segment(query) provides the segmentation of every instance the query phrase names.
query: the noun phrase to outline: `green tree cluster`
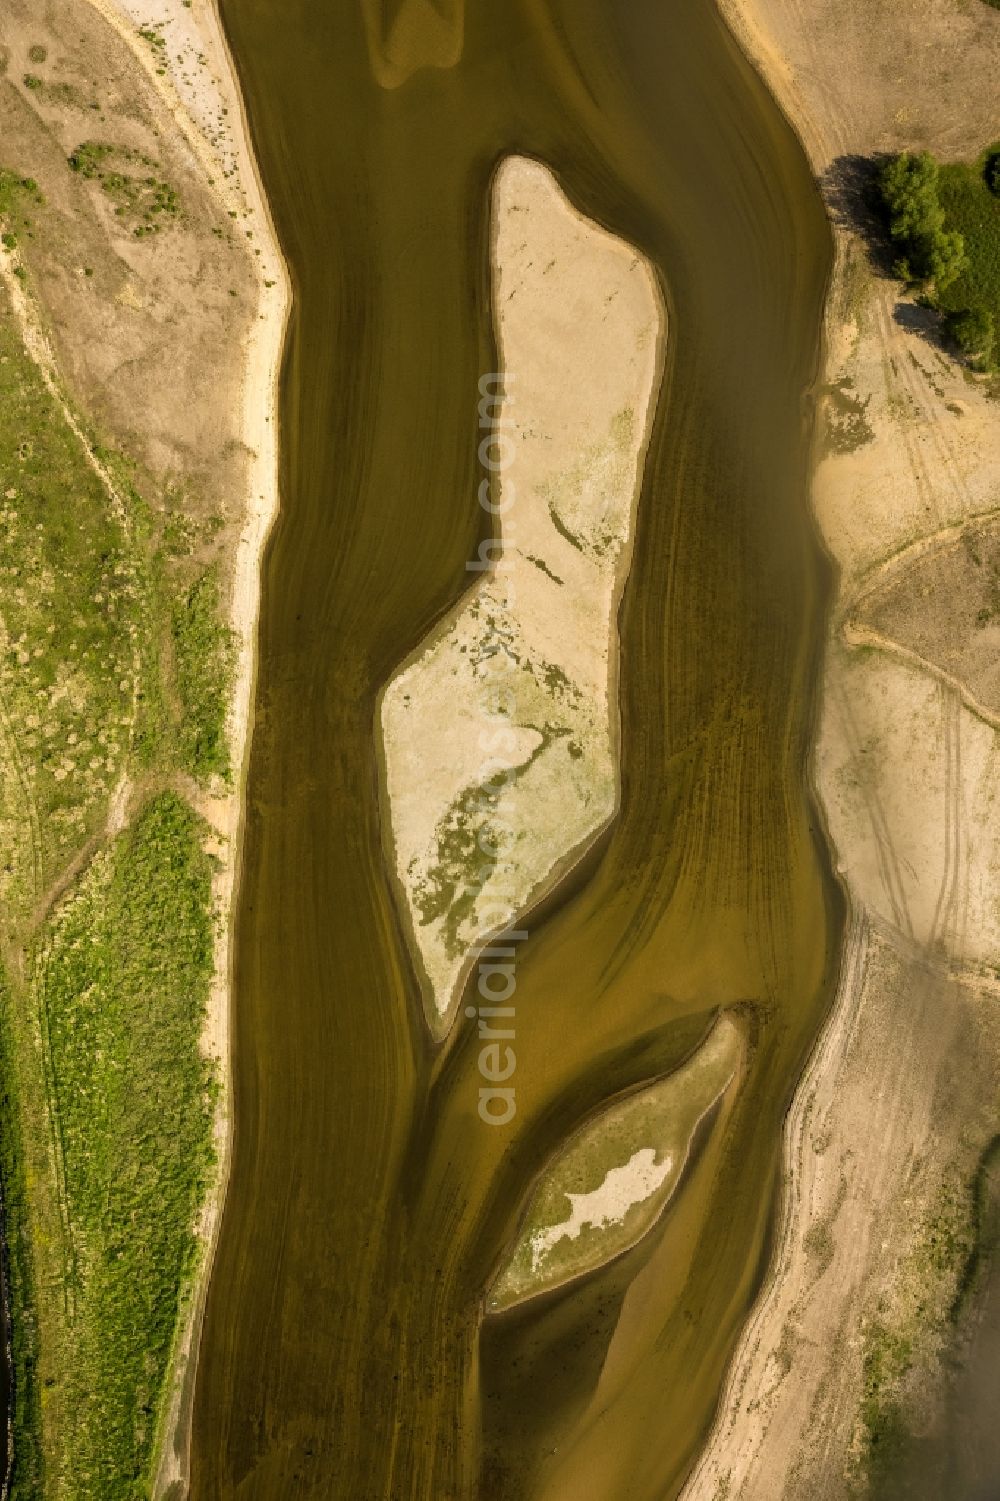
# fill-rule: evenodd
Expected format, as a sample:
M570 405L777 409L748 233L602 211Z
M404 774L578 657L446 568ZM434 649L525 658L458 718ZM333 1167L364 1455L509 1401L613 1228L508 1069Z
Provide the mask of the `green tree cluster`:
M1000 151L995 143L973 163L938 164L928 152L900 154L886 163L879 176L880 195L890 237L898 254L892 270L902 279L920 285L925 302L941 312L943 330L974 366L985 370L997 368L997 332L1000 327Z
M892 269L901 280L929 283L938 291L945 289L966 268L965 245L961 233L946 226L945 213L938 196L939 167L933 157L927 152L913 154L905 152L891 159L882 170L880 181L882 199L889 217L890 236L900 253Z

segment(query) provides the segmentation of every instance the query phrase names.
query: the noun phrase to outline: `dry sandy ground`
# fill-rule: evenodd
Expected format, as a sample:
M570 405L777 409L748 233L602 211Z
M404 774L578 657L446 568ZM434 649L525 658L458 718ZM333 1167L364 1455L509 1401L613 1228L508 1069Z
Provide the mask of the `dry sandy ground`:
M4 165L39 177L48 203L48 234L29 248L35 299L7 276L27 347L60 390L138 463L140 484L211 540L196 544L203 561L218 556L227 578L239 656L229 726L237 775L231 792L191 795L212 826L220 862L214 893L220 917L216 984L204 1039L226 1082L218 1127L223 1160L218 1193L207 1206L201 1231L210 1247L218 1224L228 1144L229 932L251 702L260 552L278 503L274 395L288 303L287 281L250 154L243 113L213 0L51 0L41 8L27 0L8 0L0 24ZM161 234L142 240L116 219L107 196L69 171L65 159L83 140L110 139L152 159L179 195L181 213ZM177 1402L201 1302L197 1296L177 1350ZM121 787L109 814L109 831L128 818L129 788ZM179 1460L168 1443L160 1489L179 1473Z
M726 0L728 17L803 136L838 226L838 266L828 314L826 444L813 495L818 524L839 569L815 776L853 911L841 983L832 1016L786 1123L786 1195L778 1251L730 1374L715 1431L684 1493L688 1501L847 1496L858 1477L864 1437L859 1413L865 1353L881 1328L913 1340L913 1368L881 1394L899 1398L917 1428L932 1421L947 1310L962 1260L936 1252L944 1224L961 1240L967 1228L969 1177L1000 1116L995 1088L1000 1046L1000 809L997 804L996 631L983 617L1000 499L1000 408L936 341L928 319L874 272L845 212L850 158L925 145L941 156L971 157L1000 133L1000 13L975 0L812 0Z
M495 464L499 490L481 492L498 510L504 554L389 683L380 709L394 862L424 970L427 1014L436 1030L448 1025L474 946L521 911L612 816L617 800L617 606L631 554L633 518L660 359L663 314L653 275L637 253L575 212L543 166L512 157L497 171L493 201L495 300L505 388L502 408L481 408L483 483Z

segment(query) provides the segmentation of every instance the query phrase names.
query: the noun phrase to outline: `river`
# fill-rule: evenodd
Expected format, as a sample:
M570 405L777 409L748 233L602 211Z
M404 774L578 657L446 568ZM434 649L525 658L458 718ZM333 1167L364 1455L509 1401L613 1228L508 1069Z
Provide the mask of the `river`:
M725 1366L763 1269L775 1204L782 1114L830 999L843 918L807 776L829 578L806 505L822 308L833 251L821 203L796 137L706 0L516 0L468 6L459 59L388 90L374 76L360 4L349 0L221 0L270 202L295 292L280 396L283 510L264 558L258 692L236 936L234 1165L206 1313L192 1424L192 1498L484 1501L659 1501L676 1493L711 1418ZM478 1121L477 1039L461 1025L442 1048L431 1045L382 850L375 735L376 696L393 669L465 587L483 519L477 503L477 381L496 361L490 303L489 184L496 163L513 150L545 161L578 207L640 248L658 272L669 314L666 360L640 502L634 564L622 607L623 802L613 828L525 926L518 964L518 1117L503 1131ZM726 1126L709 1129L673 1208L636 1249L596 1276L483 1326L483 1299L540 1166L582 1120L618 1092L670 1069L690 1053L722 1005L737 1008L751 1045L748 1074ZM430 27L457 9L404 0Z

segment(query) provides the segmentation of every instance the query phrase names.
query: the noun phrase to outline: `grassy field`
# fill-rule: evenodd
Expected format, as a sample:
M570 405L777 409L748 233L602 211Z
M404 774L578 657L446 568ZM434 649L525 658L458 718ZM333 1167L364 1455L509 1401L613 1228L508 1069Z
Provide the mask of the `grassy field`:
M0 607L4 624L0 685L24 775L11 783L4 777L4 822L25 823L25 801L31 804L35 844L30 863L2 870L0 896L16 908L38 898L96 826L123 770L147 699L142 687L150 680L154 639L146 628L150 607L150 581L141 548L142 516L117 517L99 478L84 460L78 440L59 415L34 363L27 357L4 303L0 301Z
M153 495L125 456L102 441L64 393L53 394L26 349L6 292L0 287L0 1157L8 1243L16 1393L13 1498L21 1501L131 1501L148 1495L168 1363L196 1255L195 1223L211 1170L215 1089L199 1041L213 967L214 920L206 830L190 805L200 786L219 789L230 773L225 718L233 667L231 636L223 620L224 588L202 526L185 517L182 494ZM44 233L44 205L33 181L0 170L0 249L31 295L30 237ZM124 788L132 811L121 832L110 833L109 811Z
M231 769L225 722L227 701L234 667L234 643L232 633L222 620L218 569L212 567L198 574L187 588L174 599L172 619L172 632L176 681L181 705L180 752L185 769L202 781L217 775L228 781Z
M52 1345L40 1344L37 1362L46 1399L43 1420L46 1456L53 1471L47 1494L112 1501L145 1495L163 1381L174 1335L179 1303L196 1252L193 1225L211 1163L212 1082L199 1048L199 1035L213 969L210 868L195 815L174 793L154 797L132 826L94 860L83 879L47 922L31 953L30 990L38 1021L50 1137L48 1144L60 1190L59 1256L48 1248L46 1325L64 1324L57 1359Z
M3 1165L13 1320L16 1393L13 1498L129 1498L145 1497L166 1367L196 1248L192 1227L211 1164L213 1081L198 1045L201 1022L212 974L211 869L196 816L175 793L152 798L134 823L98 856L33 939L23 980L3 985Z
M21 1501L42 1496L42 1457L41 1396L37 1362L38 1328L34 1242L42 1225L33 1193L29 1194L28 1182L35 1177L28 1163L27 1136L24 1126L23 1096L31 1094L31 1082L24 1079L28 1037L24 1006L16 1003L6 976L0 972L0 1171L3 1193L7 1255L8 1296L12 1314L10 1337L13 1384L16 1394L12 1414L12 1448L16 1457L11 1480L11 1497Z

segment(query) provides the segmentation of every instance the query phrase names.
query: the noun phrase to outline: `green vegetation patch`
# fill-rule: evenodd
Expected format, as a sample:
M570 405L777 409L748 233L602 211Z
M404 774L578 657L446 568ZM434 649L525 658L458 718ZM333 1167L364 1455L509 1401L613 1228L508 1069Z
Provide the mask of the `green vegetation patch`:
M435 859L423 878L415 880L412 894L422 927L444 918L445 950L451 959L459 957L464 948L460 930L474 913L480 889L489 878L495 864L488 852L501 850L502 831L495 817L496 793L490 785L475 784L463 790L435 827ZM418 866L415 860L409 865L412 878Z
M987 179L988 170L997 171L996 163L1000 154L994 146L972 166L960 164L942 166L940 170L940 198L947 220L962 236L965 249L965 262L957 277L939 294L938 304L946 314L950 331L965 351L982 359L984 364L995 366L998 352L996 341L1000 325L1000 193L991 189Z
M80 144L68 158L70 169L85 179L96 181L112 201L116 215L133 224L133 232L138 238L156 232L180 212L179 197L169 183L157 176L158 166L153 159L124 147L95 141L87 141Z
M869 1485L876 1485L884 1478L894 1473L904 1452L909 1432L898 1390L912 1363L912 1347L909 1339L890 1330L881 1322L873 1322L865 1331L863 1358L863 1381L861 1414L864 1436L863 1465Z
M554 742L568 737L569 729L549 723L531 725L525 717L522 727L534 729L541 738L520 763L498 769L491 777L464 788L437 823L434 833L434 860L420 876L416 859L410 862L409 874L413 882L412 897L421 927L444 918L444 947L449 958L456 959L466 950L469 939L462 929L473 917L482 891L498 869L503 870L511 858L512 838L503 802L507 794ZM543 681L552 697L572 688L559 667L544 663ZM535 676L530 664L520 662L532 680Z
M33 952L33 977L51 1121L58 1124L52 1143L61 1190L63 1230L59 1247L39 1247L49 1294L67 1300L59 1361L46 1360L46 1423L58 1424L48 1448L57 1465L59 1497L126 1501L145 1494L157 1425L159 1401L182 1295L196 1257L193 1226L212 1160L213 1082L198 1043L214 967L210 860L203 851L200 821L175 794L157 796L115 844L97 857L78 886L46 926Z
M14 842L8 838L0 852L0 896L9 901L26 898L25 881L37 896L91 830L124 768L144 668L140 635L149 600L142 563L124 519L114 514L106 489L9 321L0 316L0 692L16 736L21 769L18 787L7 776L0 797L4 823L28 802L34 808L34 869L14 869Z
M202 782L215 774L228 779L231 770L229 748L226 732L227 705L231 691L236 654L234 633L224 624L218 569L213 566L201 573L174 606L172 627L176 681L182 706L180 731L181 753L186 769Z
M824 448L827 453L846 453L855 451L873 440L874 434L868 416L868 409L871 399L870 395L862 400L851 389L852 383L848 377L826 386L823 393L829 398L824 431Z
M1000 146L994 144L972 164L938 164L929 153L903 153L889 161L880 175L880 189L890 236L898 254L893 270L901 279L921 284L926 300L943 314L946 332L981 369L996 369L1000 326Z
M0 216L7 217L22 208L25 199L41 204L43 199L39 186L33 178L15 173L0 166Z
M185 497L167 493L161 513L145 503L129 460L99 439L45 379L25 348L8 299L0 287L0 930L6 975L0 975L0 1161L8 1236L16 1397L14 1501L87 1501L146 1496L168 1361L195 1247L193 1228L210 1166L214 1089L197 1045L213 967L212 866L203 851L203 827L183 801L159 790L183 769L204 780L229 766L223 724L232 663L231 638L219 615L221 583L205 561L215 534L207 524L181 525ZM42 198L34 180L0 168L0 230L6 255L18 244ZM113 797L126 778L145 811L112 843L106 824ZM105 172L109 157L98 150L81 158L83 176Z
M42 204L44 200L37 183L33 178L15 173L0 167L0 245L4 252L12 253L17 249L22 231L30 236L32 228L32 219L24 210L28 204ZM14 274L20 279L24 280L25 272L23 265L14 262Z

